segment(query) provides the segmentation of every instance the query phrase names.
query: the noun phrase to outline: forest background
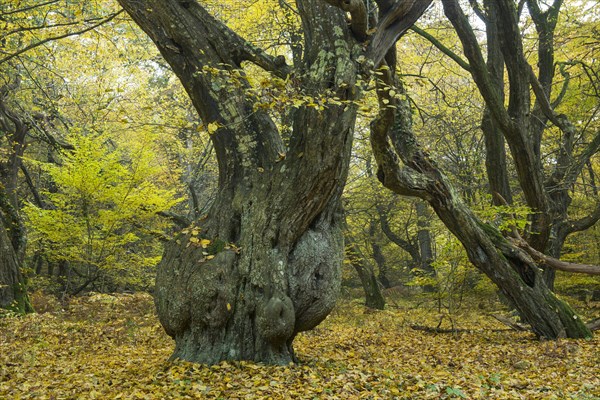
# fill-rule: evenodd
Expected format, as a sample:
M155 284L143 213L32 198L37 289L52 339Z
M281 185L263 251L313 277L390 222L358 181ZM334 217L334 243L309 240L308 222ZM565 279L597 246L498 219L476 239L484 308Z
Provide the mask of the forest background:
M7 358L0 388L12 394L18 381L23 394L29 372L17 370L45 363L42 348L58 349L61 334L70 341L88 335L116 346L146 346L156 350L154 362L144 360L152 374L165 367L167 341L140 343L159 332L148 299L139 293L151 293L164 242L183 232L211 258L210 242L189 226L207 213L216 195L218 174L211 136L221 127L201 121L179 81L150 40L113 1L51 1L45 2L7 1L0 6L0 111L2 192L3 246L11 245L19 262L20 288L4 284L0 290L14 294L6 305L17 314L45 310L56 316L6 317L2 322ZM419 328L451 332L456 341L461 329L521 327L498 300L497 288L484 274L472 267L462 245L423 200L397 195L385 189L377 179L377 164L371 151L369 122L378 114L376 93L373 86L357 104L359 110L347 184L343 194L346 252L343 268L343 307L323 327L301 339L312 343L320 337L343 354L327 349L330 365L302 346L314 369L293 369L298 380L317 373L314 396L328 389L330 396L368 392L376 398L420 391L432 397L471 397L530 392L543 398L546 386L536 383L548 377L538 365L540 355L578 361L575 374L584 378L578 387L559 379L550 391L593 399L600 389L590 370L599 363L593 341L578 345L567 341L540 350L531 344L532 358L513 356L504 371L477 373L467 381L411 373L398 380L405 367L391 365L385 356L375 379L360 367L361 360L376 358L400 331L414 341ZM397 46L401 58L397 71L411 106L416 137L478 218L506 231L530 229L537 219L520 188L511 153L506 154L510 198L500 202L491 195L484 134L486 104L464 63L460 42L439 4L434 4ZM600 164L597 154L599 97L600 10L594 2L562 2L554 36L553 109L568 116L578 133L566 142L563 131L550 125L541 141L542 167L551 172L567 144L574 159L591 150L567 190L571 199L568 210L570 221L586 221L585 228L570 233L556 258L583 265L600 265L600 209L597 183ZM209 10L246 39L277 54L293 40L299 21L286 2L255 0L243 2L203 2ZM276 396L281 382L265 380L271 372L252 372L252 365L224 365L216 372L223 387L205 381L212 370L181 364L168 365L166 392L179 385L182 396L202 392L207 396L241 391L226 385L232 367L243 382L259 377L251 388ZM298 93L289 80L274 77L250 65L245 69L257 109L277 116L294 107L326 108L331 100ZM554 291L569 301L586 320L599 317L600 283L598 276L557 272ZM525 12L521 22L524 50L530 64L537 65L539 37L534 20ZM526 337L516 333L488 333L503 350ZM362 344L352 342L350 331L369 320ZM358 305L366 302L370 308L383 309L387 298L389 313L364 315ZM40 386L41 393L74 389L78 384L64 384ZM114 316L124 305L136 305L134 314L124 320ZM103 378L87 389L108 395L110 391ZM468 15L474 26L484 29L476 8ZM445 350L436 353L440 364L453 363ZM327 383L327 374L339 374L339 383ZM98 316L85 322L86 306ZM279 117L281 132L292 129ZM477 31L479 39L485 48L485 32ZM349 369L343 360L359 363Z

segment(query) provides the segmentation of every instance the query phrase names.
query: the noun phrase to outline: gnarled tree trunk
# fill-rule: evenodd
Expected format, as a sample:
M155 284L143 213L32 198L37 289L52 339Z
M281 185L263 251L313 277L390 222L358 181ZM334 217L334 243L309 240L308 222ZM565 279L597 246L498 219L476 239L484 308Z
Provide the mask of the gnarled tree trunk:
M340 268L344 249L341 228L340 197L347 174L356 112L354 101L360 92L356 85L360 60L376 65L398 36L419 17L429 2L418 2L418 7L395 7L366 48L360 42L366 38L365 10L363 2L296 0L297 10L301 20L304 43L301 63L290 68L283 57L273 57L243 39L211 15L195 0L118 0L137 24L150 36L181 81L205 125L210 129L219 167L219 191L209 214L167 246L156 280L156 304L161 324L177 343L173 357L205 363L244 359L284 365L294 359L292 341L297 333L314 327L326 317L334 305L340 282ZM289 80L307 101L291 113L292 131L286 147L270 115L257 106L247 91L251 87L240 67L243 61L251 62L278 77ZM348 27L344 10L352 15L353 23ZM334 101L317 101L326 97Z

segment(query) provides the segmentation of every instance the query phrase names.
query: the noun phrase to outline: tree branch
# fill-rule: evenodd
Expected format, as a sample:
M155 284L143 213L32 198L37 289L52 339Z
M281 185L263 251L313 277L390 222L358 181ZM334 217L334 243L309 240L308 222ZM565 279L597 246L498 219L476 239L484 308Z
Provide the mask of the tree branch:
M381 229L387 238L395 244L410 254L412 259L417 262L421 259L420 254L418 247L412 243L408 241L403 239L394 232L391 228L387 216L381 206L382 205L378 205L377 209L379 216Z
M28 51L32 49L40 46L51 41L58 40L65 38L82 34L92 30L110 21L123 12L122 9L99 22L79 31L71 32L66 33L61 35L50 37L31 44L1 59L0 60L0 65Z
M14 10L0 13L0 16L5 16L14 14L28 11L37 8L52 4L57 3L60 1L58 0L53 0L38 4L37 4L19 9Z
M510 119L504 107L504 100L494 85L476 37L468 21L457 0L443 0L444 11L446 16L450 21L458 35L463 47L463 51L468 60L470 71L479 90L495 119L498 123L503 132L509 131L513 128Z
M597 223L600 219L600 202L598 202L595 208L591 214L585 217L581 218L577 220L567 222L567 230L569 233L578 232L586 230L590 228Z
M432 0L404 0L397 3L388 10L380 15L380 21L376 28L376 32L371 41L367 50L368 58L373 61L375 67L379 66L389 50L396 42L422 15L432 2Z
M538 262L548 267L558 270L576 273L582 273L590 275L600 275L600 266L596 265L585 264L566 262L546 255L541 252L534 249L525 241L521 239L516 239L508 238L508 240L518 247L524 250L534 259Z
M594 137L586 147L579 155L575 161L570 163L570 164L566 170L564 178L564 184L569 186L573 184L583 169L586 163L596 154L600 151L600 130L596 132Z
M456 62L460 67L469 72L471 72L471 68L468 62L462 59L459 55L455 53L433 36L427 32L419 28L415 24L410 29L427 40L436 47L436 48Z

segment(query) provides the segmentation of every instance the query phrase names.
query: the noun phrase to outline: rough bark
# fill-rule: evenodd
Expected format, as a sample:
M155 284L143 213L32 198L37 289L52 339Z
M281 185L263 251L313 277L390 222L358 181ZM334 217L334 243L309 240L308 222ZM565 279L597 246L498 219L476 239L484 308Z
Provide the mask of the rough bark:
M205 125L218 127L211 136L219 167L219 191L208 215L167 245L157 273L156 302L159 318L167 333L175 339L176 347L173 357L210 364L225 360L250 360L284 365L294 359L292 341L297 333L311 329L323 320L334 306L340 283L340 268L344 249L341 231L340 198L348 168L356 108L353 102L359 94L355 84L361 67L357 62L366 51L346 24L345 12L320 0L296 0L304 38L303 55L300 65L287 66L284 57L273 57L242 39L193 0L119 0L121 4L137 24L149 35L181 81ZM246 95L249 84L240 68L244 61L253 63L276 76L291 79L303 95L316 98L324 94L337 100L318 109L309 105L301 105L290 116L293 125L287 147L267 112L254 109L252 98ZM381 37L379 46L391 46L395 41ZM397 36L404 32L393 21L391 28ZM416 13L410 6L405 13L415 19ZM203 241L211 241L207 248L197 245Z

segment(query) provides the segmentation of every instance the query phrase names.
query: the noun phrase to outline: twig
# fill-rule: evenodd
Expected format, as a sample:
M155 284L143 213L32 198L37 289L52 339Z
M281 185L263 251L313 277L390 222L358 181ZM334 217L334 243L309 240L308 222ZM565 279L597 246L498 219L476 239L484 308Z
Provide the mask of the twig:
M519 331L529 331L529 329L527 326L517 323L513 321L508 318L498 315L494 314L488 314L500 322L510 327L514 330Z

